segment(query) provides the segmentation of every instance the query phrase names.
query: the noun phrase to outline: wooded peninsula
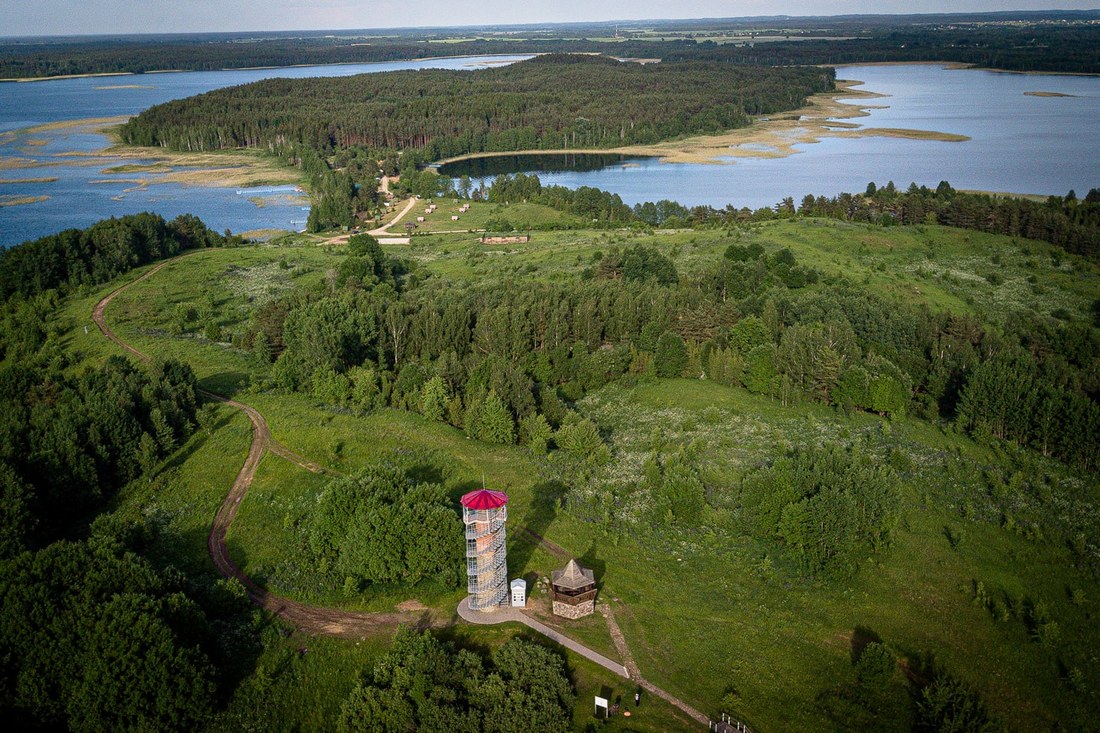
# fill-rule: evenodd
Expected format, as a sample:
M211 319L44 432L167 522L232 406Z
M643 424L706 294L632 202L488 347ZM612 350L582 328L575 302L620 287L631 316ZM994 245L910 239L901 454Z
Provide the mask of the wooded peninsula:
M276 79L220 90L150 108L122 127L121 136L126 143L191 151L244 147L278 150L300 143L320 151L359 146L382 151L413 151L423 161L487 151L607 147L658 142L682 135L714 133L747 125L754 116L798 108L810 95L833 89L835 71L811 67L759 68L708 63L632 64L600 56L550 54L503 67L475 71L421 70L338 78Z

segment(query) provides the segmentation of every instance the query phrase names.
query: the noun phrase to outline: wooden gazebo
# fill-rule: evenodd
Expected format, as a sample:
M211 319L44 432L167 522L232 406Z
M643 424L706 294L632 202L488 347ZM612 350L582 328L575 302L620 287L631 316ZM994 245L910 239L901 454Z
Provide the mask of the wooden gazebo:
M584 617L594 612L594 604L597 592L593 571L580 566L575 559L571 559L562 570L553 571L551 579L552 614L572 619Z

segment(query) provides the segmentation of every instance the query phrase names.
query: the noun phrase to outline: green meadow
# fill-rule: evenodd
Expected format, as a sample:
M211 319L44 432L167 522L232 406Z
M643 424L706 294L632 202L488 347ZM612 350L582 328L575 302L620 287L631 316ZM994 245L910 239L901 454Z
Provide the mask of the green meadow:
M447 469L446 490L453 499L482 484L509 493L509 575L546 576L563 563L522 532L524 527L567 549L598 574L601 602L610 603L644 677L712 717L729 711L758 731L849 729L866 725L847 706L858 687L852 659L867 638L884 641L899 659L899 670L881 692L882 710L898 712L872 721L879 730L909 730L912 683L939 665L971 685L1009 728L1084 730L1096 725L1100 681L1097 571L1073 547L1074 538L1100 527L1100 486L1094 477L1029 451L971 440L948 424L843 411L818 403L781 401L702 379L632 377L585 395L572 408L598 425L613 457L593 478L599 487L625 486L642 479L649 454L689 448L704 467L708 506L698 523L650 528L587 520L563 506L550 458L535 456L526 447L483 444L446 424L387 407L364 415L270 387L271 369L238 345L255 310L293 288L327 284L345 256L344 248L290 235L261 245L196 252L122 293L108 308L107 320L124 340L154 357L175 357L192 365L202 386L247 403L265 415L276 441L340 474L397 451L419 451ZM431 234L444 229L483 229L502 218L519 225L572 224L570 217L531 203L508 206L477 202L454 223L449 199L417 231L410 245L385 246L387 254L408 259L414 276L460 288L490 282L572 282L587 278L604 253L641 243L671 257L682 277L690 278L734 244L790 249L800 264L892 301L972 316L997 329L1019 312L1083 320L1100 295L1100 267L1046 244L930 225L888 228L815 219L769 222L725 231L535 230L526 244L480 245L472 232ZM901 477L899 520L888 547L864 558L850 577L803 577L783 549L738 531L738 490L744 477L794 448L851 444ZM446 639L477 649L494 648L525 628L453 626L455 606L464 594L426 582L352 592L314 577L304 562L305 522L328 480L268 453L228 535L231 554L249 576L279 594L326 606L382 612L410 599L427 605ZM244 461L251 433L244 416L219 406L212 426L198 431L146 481L131 484L118 499L118 512L148 516L156 530L153 550L190 574L214 572L205 552L210 520ZM236 691L225 720L297 730L326 730L361 671L386 649L388 639L336 640L289 634L265 647L253 675ZM140 274L135 272L110 285L72 297L62 311L62 344L92 363L119 352L90 323L91 308L103 294ZM631 684L570 654L578 731L590 723L593 694L633 697ZM651 695L633 718L612 720L599 730L696 730L696 724ZM599 614L560 629L608 656L618 657ZM1057 634L1038 635L1039 608L1057 624Z

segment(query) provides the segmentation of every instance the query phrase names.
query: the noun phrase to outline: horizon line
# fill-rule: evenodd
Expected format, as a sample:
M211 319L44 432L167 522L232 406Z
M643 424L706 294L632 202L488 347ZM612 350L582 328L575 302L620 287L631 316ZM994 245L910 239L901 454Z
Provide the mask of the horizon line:
M209 36L259 36L300 33L325 34L400 31L430 31L484 29L538 29L560 27L584 27L632 23L719 22L758 22L781 20L851 19L868 18L909 18L920 19L965 17L1060 16L1093 16L1100 21L1100 7L1089 9L1010 9L1006 10L909 13L845 13L825 15L801 15L779 14L774 15L643 18L624 18L584 21L559 21L535 23L487 23L479 24L322 28L296 28L260 30L220 31L213 30L193 31L165 31L141 33L101 33L0 35L0 43L30 39L90 39L151 38Z

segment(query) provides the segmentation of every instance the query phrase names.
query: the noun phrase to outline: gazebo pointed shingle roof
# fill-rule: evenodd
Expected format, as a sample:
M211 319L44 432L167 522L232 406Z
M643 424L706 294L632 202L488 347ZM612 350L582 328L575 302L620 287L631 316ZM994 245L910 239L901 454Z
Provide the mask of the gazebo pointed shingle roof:
M552 572L552 586L568 590L579 590L595 583L594 574L592 570L581 567L575 559L571 559L563 569Z

